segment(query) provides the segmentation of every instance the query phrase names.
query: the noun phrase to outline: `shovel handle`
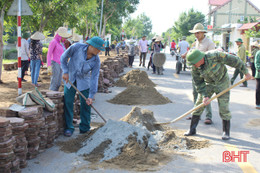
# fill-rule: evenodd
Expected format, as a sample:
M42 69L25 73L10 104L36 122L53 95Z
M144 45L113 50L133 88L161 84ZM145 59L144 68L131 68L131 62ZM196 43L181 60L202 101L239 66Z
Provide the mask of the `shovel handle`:
M83 92L80 92L74 84L71 84L73 83L69 80L68 79L69 84L83 97L86 102L87 100L87 98L81 93ZM93 108L96 112L101 118L106 124L106 121L103 117L96 109L92 104L90 104L91 108Z
M204 105L205 107L204 103L202 103L200 104L187 112L173 120L169 122L161 123L155 123L157 122L153 123L159 125L164 125L174 123L185 117L190 114L194 111L195 111L203 107ZM209 101L210 102L215 99L219 97L233 88L246 81L246 79L244 78L242 79L237 83L233 85L232 85L228 88L227 88L216 95L210 98Z

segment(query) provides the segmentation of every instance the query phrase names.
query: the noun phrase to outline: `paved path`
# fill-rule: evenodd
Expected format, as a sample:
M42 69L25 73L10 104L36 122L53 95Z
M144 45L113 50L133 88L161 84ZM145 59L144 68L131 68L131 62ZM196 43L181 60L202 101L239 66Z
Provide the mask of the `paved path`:
M231 123L231 141L221 141L222 129L222 122L218 114L218 106L216 101L212 101L213 117L213 125L204 125L205 114L202 115L201 120L197 129L198 137L202 139L206 139L210 140L211 146L200 150L196 150L184 151L188 156L173 156L174 160L161 168L160 172L190 172L194 173L207 172L234 172L238 173L243 172L260 172L260 134L259 132L260 126L256 127L249 126L248 121L256 119L260 119L260 111L255 109L255 81L251 80L248 88L235 87L231 92L231 98L230 107L233 117ZM164 67L165 68L164 75L154 75L152 72L138 66L139 58L135 56L134 68L138 68L146 71L152 81L157 84L156 89L163 95L169 98L173 102L165 105L141 106L139 107L153 111L156 119L161 122L166 122L174 119L189 110L193 108L191 79L191 75L189 70L178 75L175 75L175 59L167 54L167 62ZM30 160L27 168L23 169L23 172L69 172L75 167L81 167L87 163L75 154L68 154L61 152L56 146L39 155L36 159ZM126 88L112 87L112 94L97 93L94 105L99 112L107 119L118 120L130 112L133 106L120 105L116 105L106 102ZM222 155L225 150L236 151L249 151L247 158L247 162L241 163L223 163L222 159ZM186 130L189 128L190 121L185 118L171 125L172 128ZM101 169L103 170L82 170L79 172L128 172L124 171ZM233 73L233 69L229 68L230 77ZM131 70L130 68L125 68L125 73ZM103 122L98 117L94 121ZM60 137L59 140L63 140L64 137ZM235 82L239 80L238 78Z

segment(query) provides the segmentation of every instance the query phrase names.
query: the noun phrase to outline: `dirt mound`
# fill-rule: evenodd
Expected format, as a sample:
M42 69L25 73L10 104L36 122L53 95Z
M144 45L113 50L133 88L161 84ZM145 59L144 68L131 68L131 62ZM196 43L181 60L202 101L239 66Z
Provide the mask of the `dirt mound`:
M149 110L143 109L145 110L141 110L141 108L137 107L133 107L132 109L127 115L120 119L122 121L128 122L130 124L135 125L139 125L144 126L150 131L161 130L162 132L163 128L163 127L159 125L154 125L154 122L156 122L156 120L153 115L153 112Z
M119 87L126 87L131 85L140 86L147 86L154 87L156 86L149 78L146 72L142 71L138 69L134 69L136 70L131 70L131 71L127 73L118 80L116 81L115 85Z
M134 105L159 105L164 104L171 103L171 102L168 98L161 95L155 88L146 86L136 86L132 85L134 86L130 86L122 92L115 96L113 99L107 101L114 104Z

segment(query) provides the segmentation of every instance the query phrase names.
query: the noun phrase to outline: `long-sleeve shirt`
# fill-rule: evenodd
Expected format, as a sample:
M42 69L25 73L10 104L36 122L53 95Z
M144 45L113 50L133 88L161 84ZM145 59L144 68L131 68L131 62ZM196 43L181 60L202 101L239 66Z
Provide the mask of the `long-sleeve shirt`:
M205 61L205 63L199 67L197 68L194 66L192 66L192 75L197 91L205 97L207 96L206 87L206 85L210 85L217 86L225 82L229 82L229 79L227 71L225 64L238 69L245 74L247 74L248 70L243 62L236 56L222 52L221 52L215 50L207 52L206 52L204 57Z
M260 68L260 51L259 49L256 53L255 58L254 64L255 64L256 71L255 78L260 78L260 70L259 72Z
M60 63L60 58L63 53L65 49L64 43L65 39L62 44L61 42L61 38L63 38L57 34L56 34L54 38L50 43L48 48L47 59L47 66L50 66L51 65L51 61L54 61L58 63L59 65Z
M30 54L29 49L29 44L27 40L23 38L21 40L21 60L25 61L29 59Z
M91 59L87 59L87 55L88 45L86 44L80 43L76 43L71 46L62 54L61 59L61 67L63 71L63 74L69 74L69 79L73 84L76 80L77 88L81 91L89 89L89 98L93 98L95 94L97 91L100 66L100 60L98 55L93 56ZM65 83L66 87L69 88L72 86L68 83ZM69 57L71 59L68 61Z
M238 51L237 55L245 64L246 62L246 49L244 45L242 44L238 46Z

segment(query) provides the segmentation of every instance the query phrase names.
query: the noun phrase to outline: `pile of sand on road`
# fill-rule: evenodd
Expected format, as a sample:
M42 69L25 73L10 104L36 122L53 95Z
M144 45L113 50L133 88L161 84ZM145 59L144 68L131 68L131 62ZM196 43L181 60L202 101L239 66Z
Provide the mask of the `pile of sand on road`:
M166 164L177 154L175 149L181 149L185 150L190 149L206 147L208 146L208 141L201 141L197 142L196 140L186 140L186 138L182 136L180 137L176 135L174 130L153 124L156 120L153 116L153 112L148 110L142 110L137 107L133 107L130 113L121 119L122 121L115 121L109 120L106 124L95 131L95 133L89 136L85 136L85 140L79 137L81 144L76 143L78 148L77 154L81 156L86 160L90 162L88 166L84 165L84 169L90 168L91 169L107 168L116 169L124 169L134 171L155 171L160 169L160 167ZM75 168L74 171L83 169L83 167L79 168ZM75 147L73 151L75 152Z
M170 101L169 98L165 97L158 92L155 88L146 86L136 86L132 85L134 86L128 86L125 90L114 97L113 99L107 101L114 104L133 105L159 105L164 104L171 103L171 99Z
M115 85L119 87L127 87L132 85L137 86L147 86L154 87L156 86L148 77L147 73L138 69L134 69L136 70L131 70L131 71L127 73L118 80L116 81Z

